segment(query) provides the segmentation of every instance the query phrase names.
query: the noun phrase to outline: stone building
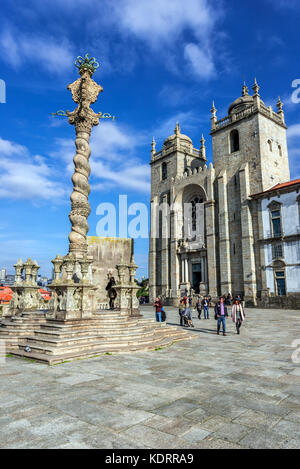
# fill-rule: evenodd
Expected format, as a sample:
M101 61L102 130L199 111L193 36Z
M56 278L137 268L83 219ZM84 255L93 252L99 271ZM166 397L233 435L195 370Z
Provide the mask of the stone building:
M166 139L161 150L156 151L154 138L152 143L151 162L151 230L149 256L149 275L151 300L160 294L168 304L177 304L182 293L192 287L196 293L208 293L213 297L226 293L243 295L247 304L256 304L267 292L263 267L265 263L261 258L262 209L258 198L250 198L254 194L263 193L276 185L290 180L285 121L282 102L278 98L276 113L271 107L266 107L259 95L259 87L255 79L251 96L247 87L243 86L242 95L229 106L228 115L218 120L215 105L211 108L211 131L213 154L213 164L207 165L205 141L202 135L200 150L196 149L188 136L182 134L178 123L174 134Z
M257 203L261 216L261 220L259 236L257 246L260 253L260 259L262 275L262 297L259 303L263 306L266 304L272 306L282 306L300 309L300 179L276 185L261 193L252 196L253 204Z

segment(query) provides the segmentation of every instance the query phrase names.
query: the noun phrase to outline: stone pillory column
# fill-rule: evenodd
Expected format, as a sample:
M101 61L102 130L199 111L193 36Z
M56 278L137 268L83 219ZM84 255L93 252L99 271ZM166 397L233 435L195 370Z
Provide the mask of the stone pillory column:
M89 179L90 171L89 159L91 151L89 144L89 140L92 127L98 125L101 113L97 114L90 108L91 104L96 102L99 93L103 91L103 88L90 78L99 66L94 58L89 59L87 54L84 59L78 56L75 64L79 70L80 77L74 82L66 87L71 91L74 102L79 104L73 112L67 112L69 119L69 123L75 126L76 136L76 154L74 158L75 171L72 178L73 186L73 191L71 195L71 210L69 217L72 227L69 237L69 252L75 254L75 257L80 257L87 252L87 242L86 237L89 227L87 220L91 210L89 205L88 198L90 191Z
M94 292L96 288L92 281L92 258L87 255L87 233L89 229L87 219L91 211L88 199L90 191L89 179L90 171L89 158L91 152L89 142L92 127L99 124L100 113L96 114L89 106L97 101L98 94L104 90L91 77L99 65L94 58L89 58L87 54L84 58L78 57L75 64L79 70L80 78L66 87L71 91L74 102L79 104L73 112L66 111L70 124L75 125L76 137L76 152L74 159L75 170L72 177L73 189L71 196L71 210L69 216L72 228L69 237L69 253L62 258L58 255L52 262L54 266L55 277L50 287L53 292L51 303L55 319L63 321L89 319L93 317L94 299Z

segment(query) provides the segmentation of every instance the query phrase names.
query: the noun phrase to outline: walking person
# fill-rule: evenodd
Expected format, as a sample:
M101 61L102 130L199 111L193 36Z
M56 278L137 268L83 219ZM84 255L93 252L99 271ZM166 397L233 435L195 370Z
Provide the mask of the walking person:
M217 321L217 333L219 336L220 330L221 325L222 323L222 328L223 336L226 336L226 317L228 317L228 314L227 307L224 301L224 297L221 297L219 301L216 303L215 308L215 318Z
M163 305L160 299L156 297L154 307L155 307L155 311L156 321L158 322L162 322L162 311Z
M204 319L209 319L209 302L207 297L205 296L202 302L202 308L204 312Z
M232 307L232 320L235 324L236 326L237 334L240 334L240 330L242 323L245 319L245 315L244 310L242 306L241 301L238 299L236 299Z
M198 319L201 320L202 308L202 304L200 296L199 296L196 303L196 307L198 315Z
M117 296L117 292L116 292L115 288L113 288L116 284L114 277L112 276L113 277L109 277L109 281L106 287L106 291L108 292L109 302L109 306L112 311L114 308L114 303Z
M195 328L194 327L192 320L192 309L189 307L185 309L184 315L186 319L187 323L187 327L191 327Z
M180 327L185 327L187 324L187 320L185 316L185 313L187 309L187 303L188 299L187 296L185 296L181 299L179 307Z

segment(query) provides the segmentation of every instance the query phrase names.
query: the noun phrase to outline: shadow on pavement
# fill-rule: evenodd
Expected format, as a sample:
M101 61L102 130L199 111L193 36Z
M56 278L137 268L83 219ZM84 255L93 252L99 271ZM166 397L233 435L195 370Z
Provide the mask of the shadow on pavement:
M184 329L189 331L190 332L200 332L208 334L216 334L216 329L209 329L201 328L193 327L195 328L189 327L184 327L179 325L181 324L169 322L167 320L167 323L168 325L180 327Z

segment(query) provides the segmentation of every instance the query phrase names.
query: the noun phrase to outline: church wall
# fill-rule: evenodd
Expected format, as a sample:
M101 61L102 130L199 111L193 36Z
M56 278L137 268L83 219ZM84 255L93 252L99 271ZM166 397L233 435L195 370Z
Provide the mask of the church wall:
M245 294L251 304L251 297L254 305L256 296L265 302L269 291L274 301L275 289L274 270L267 267L273 260L272 245L264 242L271 228L268 209L249 196L263 192L278 183L288 181L290 177L286 139L286 130L281 113L277 114L266 107L255 93L252 104L248 105L241 111L236 109L227 117L217 122L216 113L213 113L212 124L213 167L204 168L205 158L200 162L201 169L196 171L195 166L199 166L199 151L194 149L190 140L181 134L178 126L174 136L169 137L165 142L163 149L159 153L152 152L152 171L151 190L152 198L157 195L160 203L164 194L170 194L170 204L176 199L180 207L183 203L182 196L183 192L194 185L202 187L206 192L208 201L205 207L206 221L206 231L210 240L207 246L208 272L215 271L214 278L210 275L216 293ZM157 241L156 266L157 292L163 293L161 285L173 286L172 296L176 295L175 291L182 278L182 260L177 241L182 238L182 214L175 213L172 219L178 228L177 233L162 251L162 240ZM298 203L290 199L288 194L284 194L278 200L282 205L283 228L286 235L295 235L291 227L300 225ZM298 286L294 276L298 274L298 266L288 264L285 268L287 288L296 293ZM295 249L299 251L290 240L284 245L285 263L295 263ZM231 154L230 141L230 132L236 129L239 133L239 150ZM200 262L201 253L196 251L188 255L190 264L189 268L191 277L192 262ZM161 162L167 162L168 176L166 182L161 179ZM163 266L163 258L168 258L168 266ZM251 103L251 98L246 98L244 102ZM273 148L270 152L269 139ZM214 255L209 255L213 248ZM281 298L278 305L283 303Z
M290 180L290 176L287 145L286 134L286 129L280 125L278 125L271 119L263 115L259 114L258 118L259 122L259 140L261 160L262 188L256 192L264 191L277 184L283 182ZM272 152L269 148L268 140L270 140L272 145ZM282 157L279 153L278 145L281 145Z

